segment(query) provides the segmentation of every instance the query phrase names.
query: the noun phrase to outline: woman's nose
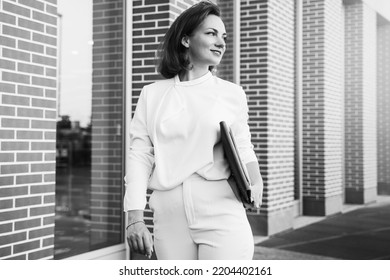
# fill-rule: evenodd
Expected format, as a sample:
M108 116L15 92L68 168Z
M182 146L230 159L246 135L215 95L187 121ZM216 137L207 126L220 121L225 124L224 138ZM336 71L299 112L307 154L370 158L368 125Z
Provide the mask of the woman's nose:
M223 50L226 46L226 44L224 40L225 39L220 38L219 39L215 44L215 46L219 48L223 48Z

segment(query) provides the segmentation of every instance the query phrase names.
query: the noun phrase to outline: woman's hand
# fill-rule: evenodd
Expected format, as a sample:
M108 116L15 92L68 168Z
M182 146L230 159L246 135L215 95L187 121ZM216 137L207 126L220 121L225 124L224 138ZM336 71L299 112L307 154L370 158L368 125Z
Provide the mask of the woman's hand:
M129 212L128 226L126 230L127 238L128 243L132 252L134 252L145 255L150 259L152 255L153 251L153 241L152 237L143 220L143 211L134 210Z
M251 186L251 195L253 199L253 204L255 208L259 209L262 203L263 189L263 182L261 181Z
M131 225L127 230L127 240L132 252L134 252L145 255L146 256L150 259L152 255L153 251L153 241L151 235L149 231L144 223L138 223Z
M257 162L250 162L245 165L249 174L250 180L252 182L251 189L251 195L254 201L253 206L258 209L261 205L262 203L263 191L263 182L260 171L259 166Z

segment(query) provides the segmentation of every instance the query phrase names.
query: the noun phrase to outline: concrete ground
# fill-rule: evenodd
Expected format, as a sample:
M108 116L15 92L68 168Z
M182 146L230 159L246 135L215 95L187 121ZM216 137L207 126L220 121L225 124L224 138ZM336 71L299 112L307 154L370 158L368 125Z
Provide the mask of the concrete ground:
M377 202L363 206L346 206L341 213L328 217L302 217L296 218L294 229L267 237L255 236L255 254L254 259L259 260L304 260L327 259L362 260L390 260L390 196L378 196Z

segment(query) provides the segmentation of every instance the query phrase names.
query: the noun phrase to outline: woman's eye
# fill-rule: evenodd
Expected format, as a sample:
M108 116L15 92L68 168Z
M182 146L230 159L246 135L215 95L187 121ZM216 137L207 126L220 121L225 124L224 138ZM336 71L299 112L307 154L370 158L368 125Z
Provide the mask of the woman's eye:
M206 34L215 36L217 34L214 32L209 32Z

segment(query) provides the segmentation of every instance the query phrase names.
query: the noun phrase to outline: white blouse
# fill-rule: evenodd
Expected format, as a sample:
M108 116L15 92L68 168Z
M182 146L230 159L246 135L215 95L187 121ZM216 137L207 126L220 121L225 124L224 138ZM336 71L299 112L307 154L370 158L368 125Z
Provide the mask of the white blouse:
M253 150L248 123L248 108L245 93L241 87L212 75L209 71L205 76L189 81L181 82L177 76L171 79L156 82L144 87L139 98L136 110L130 126L130 142L129 163L127 167L125 179L126 192L124 199L124 211L135 210L144 210L146 203L146 192L147 188L154 190L168 190L180 185L187 178L195 173L209 180L216 180L227 179L230 175L230 170L225 159L220 139L219 122L224 120L232 129L241 158L245 164L253 161L257 162L257 158Z

